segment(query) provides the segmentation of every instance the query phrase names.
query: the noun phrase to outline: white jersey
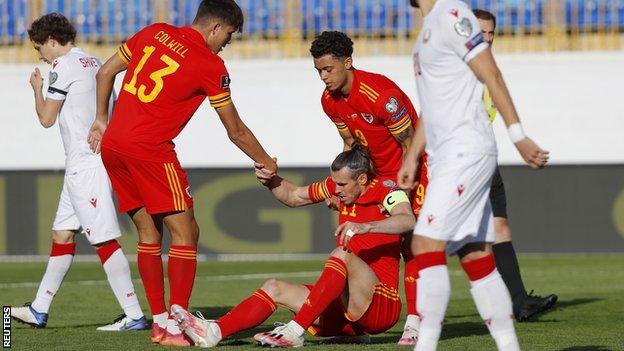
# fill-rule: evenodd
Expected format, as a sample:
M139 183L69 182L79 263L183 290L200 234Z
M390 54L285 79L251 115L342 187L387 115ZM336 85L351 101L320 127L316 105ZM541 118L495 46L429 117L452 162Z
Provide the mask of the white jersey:
M96 75L101 65L100 61L78 48L72 48L68 53L54 60L49 76L49 85L46 98L57 100L64 100L58 117L66 158L65 167L67 173L74 172L95 167L101 163L100 155L92 152L87 142L88 133L96 114Z
M432 163L436 160L465 153L475 154L496 155L497 151L494 136L483 101L483 87L467 64L473 58L488 47L483 38L478 21L468 6L460 0L438 0L430 13L426 16L413 53L414 66L419 97L421 105L421 119L424 123L426 138L426 150Z

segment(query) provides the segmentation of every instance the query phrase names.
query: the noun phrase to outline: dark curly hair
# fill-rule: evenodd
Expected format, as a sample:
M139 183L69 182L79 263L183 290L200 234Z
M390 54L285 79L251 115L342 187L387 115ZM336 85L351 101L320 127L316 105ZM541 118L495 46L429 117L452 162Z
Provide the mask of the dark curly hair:
M67 18L61 14L54 12L42 16L34 21L28 30L28 34L31 41L38 44L43 44L50 38L54 39L62 45L66 45L68 43L74 43L76 36L76 30Z
M345 167L348 167L351 171L351 178L356 179L361 174L366 173L369 179L373 178L375 174L375 170L373 165L372 158L367 148L360 144L360 143L356 141L351 144L351 149L340 153L331 164L331 170L335 172L339 171Z
M241 9L237 3L233 0L203 0L200 4L197 11L195 19L193 20L193 24L208 21L212 19L219 19L232 26L238 31L241 31L244 23L244 17Z
M353 41L344 33L337 31L324 31L312 42L310 52L314 58L319 58L328 54L330 54L337 58L342 58L351 57L353 53Z

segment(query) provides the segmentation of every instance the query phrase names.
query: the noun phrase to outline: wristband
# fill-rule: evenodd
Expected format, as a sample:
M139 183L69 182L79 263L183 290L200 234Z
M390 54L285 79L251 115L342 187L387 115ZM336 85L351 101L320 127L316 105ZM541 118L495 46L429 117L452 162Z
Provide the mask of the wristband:
M355 232L350 229L348 229L345 234L346 236L350 238L354 236L355 234Z
M509 136L510 139L514 144L526 138L527 137L524 132L521 123L518 122L511 125L507 129Z

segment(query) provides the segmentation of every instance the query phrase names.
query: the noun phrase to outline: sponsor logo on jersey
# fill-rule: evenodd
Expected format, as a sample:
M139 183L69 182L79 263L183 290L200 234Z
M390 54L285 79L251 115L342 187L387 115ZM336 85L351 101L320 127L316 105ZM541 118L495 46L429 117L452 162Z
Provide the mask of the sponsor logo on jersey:
M49 73L49 85L50 85L54 84L57 80L58 79L58 75L57 72L51 71Z
M190 188L190 186L187 186L185 190L189 198L192 198Z
M391 118L391 122L395 122L405 115L405 114L407 111L406 107L403 107L400 111L394 114Z
M221 89L229 89L231 81L229 75L225 75L221 76Z
M480 31L479 33L467 42L466 41L465 46L468 50L472 50L475 47L485 41L482 33Z
M358 114L356 113L352 114L348 117L352 120L355 121L355 119L357 119Z
M427 218L428 224L431 224L435 218L434 217L433 215L428 215Z
M53 70L57 65L58 63L58 59L57 59L53 61L52 66Z
M452 9L448 12L452 15L457 18L458 18L459 11L457 10L459 9Z
M97 199L95 198L91 198L89 201L89 202L94 208L97 207Z
M373 115L365 113L361 113L363 119L370 124L372 123L374 119Z
M454 24L454 28L457 33L461 36L465 37L469 37L472 33L473 29L472 25L469 19L464 17L459 21Z
M391 97L385 105L385 107L386 111L392 114L394 114L397 112L398 108L398 102L395 97Z
M90 228L87 228L84 230L87 235L90 235L91 233L91 232Z

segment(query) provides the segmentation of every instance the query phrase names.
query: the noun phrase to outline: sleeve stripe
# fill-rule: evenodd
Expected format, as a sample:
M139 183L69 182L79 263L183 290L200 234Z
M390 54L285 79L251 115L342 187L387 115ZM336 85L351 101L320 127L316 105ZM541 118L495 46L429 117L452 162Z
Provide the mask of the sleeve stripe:
M118 53L121 59L128 65L132 57L131 52L127 46L125 42L124 44L121 45L118 50Z
M229 99L222 101L224 102L215 103L211 103L211 105L213 108L217 108L225 106L231 104L232 102L231 98L227 98Z
M319 202L324 200L330 197L330 194L327 187L325 183L325 181L321 182L316 182L309 185L308 192L311 201L315 202Z
M405 113L398 121L388 126L389 129L395 129L400 127L401 126L408 120L411 122L411 118L410 118L408 113Z
M212 101L218 100L223 98L225 97L229 97L230 93L231 92L225 92L223 93L211 96L208 96L209 100Z
M388 128L389 130L392 134L400 134L411 126L411 119L407 118L404 122L397 126L390 128L391 127Z
M49 88L48 86L48 92L53 93L58 93L66 96L68 92L50 86Z

